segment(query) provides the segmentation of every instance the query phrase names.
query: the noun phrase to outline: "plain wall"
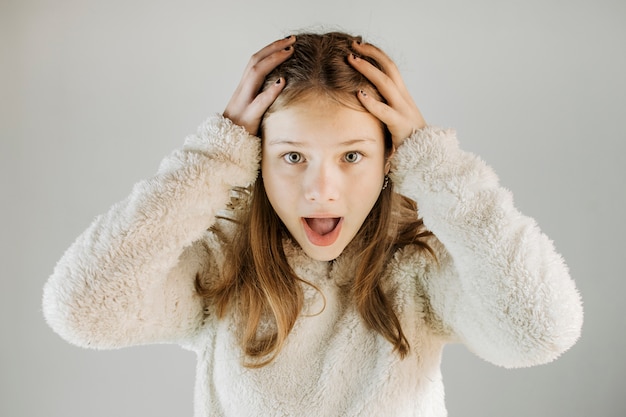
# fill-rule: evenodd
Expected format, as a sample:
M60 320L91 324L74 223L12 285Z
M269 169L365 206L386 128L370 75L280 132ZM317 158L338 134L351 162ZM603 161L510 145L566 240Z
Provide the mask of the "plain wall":
M46 326L41 311L41 289L62 253L95 216L128 194L134 182L153 175L162 157L181 145L183 140L210 113L222 111L250 55L268 43L301 28L347 30L381 46L395 59L428 123L456 128L463 148L478 153L497 171L503 185L513 190L517 207L537 220L567 261L583 296L586 313L582 339L558 361L540 367L507 371L483 362L461 346L446 347L443 368L450 417L518 416L551 417L625 416L626 330L623 302L626 285L624 273L626 96L626 3L621 0L435 1L237 1L2 0L0 7L1 238L0 321L2 336L0 363L0 416L92 417L103 416L192 416L195 355L174 346L151 346L100 352L80 349L64 342Z

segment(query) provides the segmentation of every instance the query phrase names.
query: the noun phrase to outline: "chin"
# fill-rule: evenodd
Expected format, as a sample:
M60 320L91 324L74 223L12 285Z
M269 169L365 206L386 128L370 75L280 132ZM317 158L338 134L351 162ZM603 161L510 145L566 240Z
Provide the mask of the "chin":
M334 260L342 254L345 248L346 247L337 247L333 248L329 247L303 247L303 250L307 256L317 261L326 261L326 262Z

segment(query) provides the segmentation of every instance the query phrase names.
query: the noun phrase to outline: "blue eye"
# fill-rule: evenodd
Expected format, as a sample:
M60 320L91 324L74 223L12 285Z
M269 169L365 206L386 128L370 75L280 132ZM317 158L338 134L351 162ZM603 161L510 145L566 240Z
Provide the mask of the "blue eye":
M297 164L303 162L303 157L300 153L296 152L290 152L283 155L284 160L290 164Z
M349 152L344 155L344 160L349 163L356 163L360 161L363 155L359 152L353 151L354 152Z

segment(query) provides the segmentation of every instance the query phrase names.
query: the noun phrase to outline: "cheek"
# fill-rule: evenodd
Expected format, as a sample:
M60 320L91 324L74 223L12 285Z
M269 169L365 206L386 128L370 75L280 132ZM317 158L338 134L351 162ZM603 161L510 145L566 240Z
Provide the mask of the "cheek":
M291 195L295 192L289 184L287 179L276 170L276 168L262 163L261 175L267 197L275 211L280 214L283 211L280 209L286 205Z
M376 175L368 178L368 186L360 188L360 198L364 203L368 203L370 209L378 199L382 191L382 187L383 181L382 176Z
M385 172L384 162L376 160L365 167L361 169L352 176L351 181L359 183L353 185L352 189L367 195L372 194L377 194L382 189L382 185L384 180Z
M384 181L384 173L380 170L376 170L372 169L368 174L360 177L357 184L352 184L351 190L354 196L353 200L361 201L361 205L362 211L369 212L376 202L381 194Z

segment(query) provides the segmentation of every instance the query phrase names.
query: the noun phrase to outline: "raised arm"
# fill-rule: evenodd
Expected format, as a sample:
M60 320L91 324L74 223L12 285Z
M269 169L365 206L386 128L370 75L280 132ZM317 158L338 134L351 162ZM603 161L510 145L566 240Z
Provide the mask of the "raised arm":
M195 294L194 281L196 273L209 266L210 256L204 245L192 244L200 240L214 222L217 211L225 207L232 187L249 185L255 179L259 160L259 142L241 127L220 116L214 116L200 127L196 135L188 137L183 148L164 159L156 176L136 184L127 198L96 219L86 231L82 233L61 258L44 289L43 309L45 317L53 329L70 342L85 347L106 348L154 342L173 341L192 333L202 321L202 300Z
M521 214L514 206L511 193L499 186L497 176L476 156L459 149L454 132L427 126L405 87L396 66L384 53L371 45L354 44L356 53L372 56L382 63L384 72L378 70L362 59L350 57L349 61L375 84L388 103L383 103L366 94L357 94L363 105L389 127L397 151L392 160L392 178L397 186L397 191L417 201L424 223L439 239L434 244L439 263L428 270L426 275L417 277L424 287L434 312L453 337L463 342L478 355L491 362L508 367L530 366L552 360L572 345L579 338L582 322L581 300L565 264L551 242L540 230L534 220Z
M295 38L291 37L273 43L259 51L251 58L240 83L222 116L216 115L205 122L194 135L188 137L183 148L176 151L163 161L156 176L135 185L129 197L98 218L70 247L59 262L44 289L43 310L47 321L54 330L70 342L84 347L109 348L148 343L184 341L193 336L202 323L204 303L193 286L198 272L204 276L218 273L215 260L221 257L208 248L219 251L218 242L207 233L207 229L214 224L217 212L226 207L232 188L251 185L257 176L260 158L260 144L256 134L261 116L278 95L286 83L282 80L260 94L258 89L272 69L290 56Z
M443 246L437 247L439 266L433 266L426 276L419 277L430 299L430 303L445 325L476 354L491 362L508 367L528 366L551 361L568 348L578 339L582 323L582 309L579 296L565 264L549 239L541 231L534 220L521 214L514 206L511 193L498 185L497 176L478 157L459 149L453 131L428 127L417 132L400 147L394 160L394 176L399 192L418 201L419 211L426 225L436 236Z

